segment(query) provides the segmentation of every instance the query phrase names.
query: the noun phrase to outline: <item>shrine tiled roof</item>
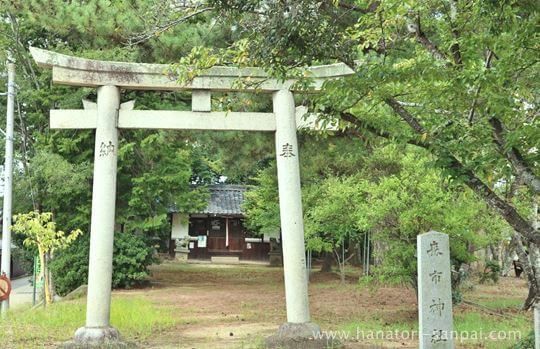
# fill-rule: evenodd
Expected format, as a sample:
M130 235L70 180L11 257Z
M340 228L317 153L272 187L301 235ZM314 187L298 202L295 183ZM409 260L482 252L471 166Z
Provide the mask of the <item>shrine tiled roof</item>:
M243 215L242 206L244 199L244 194L248 187L241 185L234 185L220 184L218 185L209 186L210 198L207 207L203 210L199 212L195 212L193 213L219 215Z

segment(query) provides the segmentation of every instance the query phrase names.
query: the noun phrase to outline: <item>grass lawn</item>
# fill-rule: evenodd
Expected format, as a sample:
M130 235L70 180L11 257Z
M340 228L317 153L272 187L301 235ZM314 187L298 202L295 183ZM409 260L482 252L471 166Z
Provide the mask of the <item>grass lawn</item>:
M152 286L142 289L114 291L111 322L127 341L138 343L144 348L261 348L264 338L273 333L286 318L282 270L263 266L222 266L202 264L180 264L167 263L153 267ZM353 272L342 285L337 274L315 272L311 277L310 290L310 303L313 320L325 330L337 331L349 349L362 348L370 343L390 348L417 348L417 339L405 335L417 330L416 298L413 290L405 287L368 287L359 285ZM462 334L462 341L456 341L456 348L510 348L518 331L524 336L532 329L532 314L520 312L519 307L527 292L525 281L503 277L498 285L479 285L463 296L468 303L454 307L455 330ZM42 348L53 347L70 338L75 330L84 324L85 303L83 299L57 303L44 310L17 309L0 322L0 342L3 348ZM386 331L386 340L376 337Z
M77 328L84 325L86 304L84 298L72 301L58 302L47 308L40 308L33 310L27 307L17 308L4 319L0 321L0 342L3 348L39 348L69 339ZM150 301L140 297L119 296L115 295L112 302L111 313L111 321L127 340L134 342L140 342L175 326L180 321L171 310L157 305Z

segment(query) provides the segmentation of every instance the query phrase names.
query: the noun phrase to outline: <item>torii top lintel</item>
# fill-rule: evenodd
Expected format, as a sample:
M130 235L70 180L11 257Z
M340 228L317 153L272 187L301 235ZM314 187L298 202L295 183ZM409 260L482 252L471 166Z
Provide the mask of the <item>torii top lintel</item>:
M107 85L114 85L125 89L138 90L166 90L173 91L177 90L252 91L271 92L283 89L293 89L294 80L280 81L271 78L260 68L240 68L220 66L213 67L205 71L196 77L188 84L183 85L179 84L176 77L170 74L171 66L166 64L133 63L93 60L66 55L33 47L30 47L30 52L38 65L53 68L53 82L60 84L75 86L95 87ZM314 80L313 89L320 89L324 80L346 76L355 72L344 63L308 67L305 72ZM239 84L239 80L249 78L250 84Z

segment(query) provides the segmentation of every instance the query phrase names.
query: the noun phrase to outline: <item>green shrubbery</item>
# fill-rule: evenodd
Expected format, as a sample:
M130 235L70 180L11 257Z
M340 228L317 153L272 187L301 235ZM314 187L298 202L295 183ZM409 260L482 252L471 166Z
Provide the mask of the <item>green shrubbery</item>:
M129 288L134 286L144 280L149 274L148 266L158 261L154 254L154 248L149 246L142 236L126 233L117 233L115 237L114 246L112 288Z
M85 234L78 239L74 244L65 250L55 255L48 266L52 272L56 293L63 296L80 286L87 283L88 273L89 247L89 234Z
M535 342L534 331L531 331L528 335L521 340L514 346L510 349L533 349L535 346Z
M498 283L499 279L499 275L501 271L501 267L498 262L494 261L487 261L484 270L480 275L479 283L485 283L489 281L491 281L494 283Z
M116 233L114 240L114 250L113 265L112 288L129 288L134 286L142 281L149 275L148 266L157 261L154 257L154 249L148 245L143 237L128 233ZM80 286L87 283L88 273L89 247L89 234L84 234L74 245L63 251L57 254L50 264L56 291L61 296L65 295Z

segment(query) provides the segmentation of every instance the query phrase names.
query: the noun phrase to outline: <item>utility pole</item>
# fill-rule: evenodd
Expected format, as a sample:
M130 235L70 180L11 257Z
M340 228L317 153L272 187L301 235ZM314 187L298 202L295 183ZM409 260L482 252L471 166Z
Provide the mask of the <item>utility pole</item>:
M534 321L535 343L535 349L540 349L540 303L538 300L538 294L534 306ZM540 226L539 213L538 196L535 196L533 200L533 205L532 224L537 232ZM539 247L532 244L532 250L536 253L532 254L537 257L530 261L536 269L540 266L540 256Z
M5 134L6 138L5 151L4 179L3 213L2 236L2 253L0 273L4 273L9 279L11 276L11 236L12 208L12 192L13 170L13 144L14 122L15 83L15 66L12 62L7 64L8 76L7 107L6 127ZM2 301L1 308L1 312L4 316L9 309L9 299Z

